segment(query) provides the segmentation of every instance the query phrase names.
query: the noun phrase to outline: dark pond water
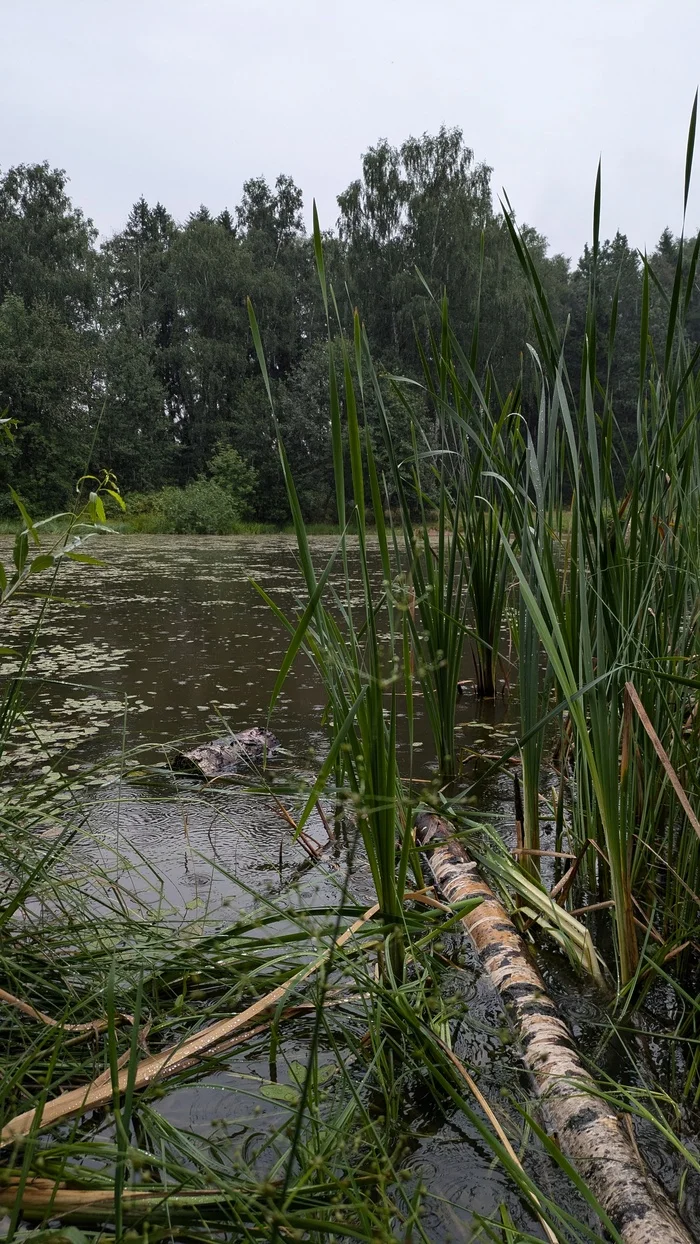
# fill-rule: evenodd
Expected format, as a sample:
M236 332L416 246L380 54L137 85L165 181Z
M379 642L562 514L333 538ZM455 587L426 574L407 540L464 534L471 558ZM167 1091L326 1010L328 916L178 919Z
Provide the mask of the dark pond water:
M12 778L41 774L51 784L54 769L81 775L94 764L90 849L110 868L118 851L124 871L141 872L144 897L152 884L150 866L164 879L162 899L176 912L191 911L193 919L251 903L250 892L280 895L293 883L301 885L305 901L335 902L344 876L344 855L313 869L273 798L246 785L200 795L184 784L173 797L172 784L152 776L130 777L134 770L163 763L175 740L191 742L266 723L270 696L287 644L287 633L250 583L255 579L284 610L292 610L300 584L293 540L283 537L197 538L173 537L109 537L99 545L104 567L68 567L45 619L27 691L26 718L8 755ZM484 1145L465 1118L453 1113L438 1119L432 1106L406 1100L407 1127L412 1137L410 1162L430 1188L427 1231L434 1240L469 1239L473 1213L491 1214L505 1200L517 1220L538 1236L538 1225L524 1218ZM455 1050L477 1076L482 1090L498 1103L506 1092L526 1090L516 1052L505 1038L502 1006L467 946L459 946L460 969L446 970L442 992L457 995L467 1006L455 1037ZM298 659L269 723L285 750L272 766L286 794L281 801L295 810L289 783L301 784L316 771L327 742L322 723L323 697L310 666ZM215 1118L250 1115L250 1100L241 1098L241 1075L260 1072L254 1056L231 1059L230 1074L176 1090L163 1100L162 1111L175 1122L206 1132ZM515 706L506 697L484 706L467 695L459 706L459 739L466 753L500 753L513 737ZM553 954L542 962L555 993L590 1054L608 1023L600 999L569 972L561 957ZM502 832L510 836L509 785L502 778L480 797L491 813L506 810ZM529 1167L558 1198L570 1196L555 1169L535 1153ZM419 719L412 771L429 774L432 761L430 736ZM353 872L352 889L359 902L372 898L369 874L360 859ZM304 1022L288 1036L288 1056L304 1058ZM312 545L320 566L335 545L333 539L317 538ZM310 835L323 843L326 834L318 817L309 826ZM13 617L16 632L26 626L26 612ZM657 1145L656 1166L669 1160ZM402 763L410 762L405 744L401 744ZM222 1091L232 1103L222 1110Z
M163 763L177 740L184 746L267 722L270 697L290 636L252 584L256 582L290 615L301 587L294 541L287 537L189 538L188 537L107 537L97 546L104 566L66 566L43 624L28 683L26 721L16 730L8 758L14 771L43 772L47 781L53 780L52 769L81 774L85 765L124 753L125 772L142 763ZM285 870L307 859L274 805L241 792L212 798L209 808L198 799L162 800L123 779L116 798L100 805L101 828L106 835L112 822L121 847L134 847L166 875L173 901L202 892L204 872L197 856L215 853L220 864L255 888L279 877L281 833ZM327 745L322 721L323 695L311 666L299 655L268 723L285 750L288 770L302 779L316 772ZM483 706L466 696L460 709L459 740L465 751L500 751L512 737L507 700ZM433 759L429 731L418 713L411 772L429 775ZM230 889L228 883L209 873L206 888L210 904ZM337 544L333 539L315 538L314 555L321 567ZM309 831L324 842L326 833L317 818ZM17 629L27 624L24 606L15 613ZM403 745L402 762L409 767L407 748Z

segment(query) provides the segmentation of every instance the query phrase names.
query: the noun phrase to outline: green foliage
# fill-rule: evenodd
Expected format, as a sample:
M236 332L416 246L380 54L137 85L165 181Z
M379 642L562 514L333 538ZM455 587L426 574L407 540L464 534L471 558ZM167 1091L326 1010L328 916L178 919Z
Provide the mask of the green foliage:
M95 288L93 283L95 228L72 203L66 191L68 178L63 170L53 169L46 163L15 166L0 177L0 303L10 294L20 297L28 308L37 303L46 303L56 308L64 322L77 326L85 324L95 304Z
M153 533L221 535L232 534L240 528L257 483L257 472L244 461L236 449L220 442L208 467L209 478L203 476L184 487L168 485L154 492L129 494L128 517L130 529Z
M248 497L250 518L284 525L291 518L271 420L248 338L245 298L253 298L280 423L305 522L332 520L334 454L322 387L338 328L349 334L356 305L364 320L399 462L411 456L410 422L418 420L423 438L436 443L435 412L418 387L424 378L414 337L430 357L432 335L439 334L441 296L448 295L452 331L466 343L478 318L474 372L481 377L488 364L498 394L521 388L523 415L532 424L537 418L537 383L522 357L539 315L511 243L507 222L492 203L489 167L476 159L459 129L442 128L437 134L409 138L397 147L382 141L364 153L360 177L339 196L339 229L323 238L326 269L339 301L329 343L325 312L314 273L314 247L303 226L301 193L290 176L246 180L239 205L214 217L205 206L179 225L161 203L136 202L122 230L96 248L96 231L68 197L66 174L45 164L19 166L0 176L0 405L19 420L14 447L0 462L0 480L19 486L39 513L64 505L76 474L109 463L128 492L151 493L163 486L187 486L206 472L220 442L235 450L257 472L258 486ZM619 231L611 241L598 241L596 256L596 364L614 392L617 423L613 443L618 484L636 435L636 376L643 275L639 258ZM590 248L572 270L562 255L548 255L546 240L530 226L520 229L558 332L570 321L563 348L576 402L580 380L576 368L586 331L587 289L594 259ZM663 322L680 250L689 263L693 240L675 238L666 230L650 263L649 324ZM375 395L366 391L367 420L379 473L391 478ZM691 282L684 324L690 341L700 341L700 294ZM407 378L403 404L394 400L386 374Z
M212 480L198 480L182 488L168 486L152 494L138 494L128 497L129 518L132 529L153 533L172 534L183 534L222 535L235 533L240 524L240 512L235 502L225 490Z
M58 310L48 302L38 301L28 306L16 295L8 295L0 306L0 406L6 406L18 423L11 452L0 459L0 496L6 497L9 484L19 484L31 507L41 513L68 504L71 492L72 482L86 466L90 432L87 414L92 393L91 352L90 336L67 323Z
M231 446L222 442L216 447L216 451L209 464L208 471L212 482L227 495L235 510L239 519L244 516L249 506L250 499L256 490L258 476L256 471L246 463L237 450Z

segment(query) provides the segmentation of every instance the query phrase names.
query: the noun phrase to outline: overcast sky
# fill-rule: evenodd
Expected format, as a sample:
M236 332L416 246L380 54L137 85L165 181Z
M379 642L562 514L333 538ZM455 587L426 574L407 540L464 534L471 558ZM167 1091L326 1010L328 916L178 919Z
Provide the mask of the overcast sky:
M635 245L652 247L666 223L679 232L687 125L700 71L700 2L694 0L355 0L0 0L0 168L44 159L69 171L71 194L105 235L120 227L135 198L160 199L180 221L204 201L214 212L236 205L245 178L289 172L303 189L307 214L315 195L324 228L337 218L336 194L359 174L361 153L382 136L397 144L409 134L435 132L442 123L461 126L476 158L494 166L493 192L505 187L519 218L543 231L553 249L576 257L590 236L593 186L599 154L603 161L603 229L608 235L619 226ZM700 150L688 225L700 225Z

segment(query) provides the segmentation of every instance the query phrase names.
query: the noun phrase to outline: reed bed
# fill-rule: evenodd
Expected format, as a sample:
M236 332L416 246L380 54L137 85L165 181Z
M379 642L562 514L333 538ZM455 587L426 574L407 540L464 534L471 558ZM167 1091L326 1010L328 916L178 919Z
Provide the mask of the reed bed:
M317 575L302 527L297 528L308 596L300 621L290 621L291 641L275 695L300 647L307 648L329 693L330 747L326 761L292 820L298 834L329 780L334 779L339 808L366 853L379 902L364 910L352 897L350 871L338 876L336 902L330 907L303 903L303 894L254 896L238 912L208 910L194 918L165 900L165 882L147 862L101 846L96 866L89 793L79 777L2 789L0 1005L4 1059L0 1098L0 1202L5 1212L2 1239L48 1239L74 1244L124 1239L431 1240L426 1221L447 1209L423 1181L403 1100L422 1095L439 1121L453 1116L469 1128L499 1165L510 1204L492 1219L480 1215L480 1228L499 1239L514 1210L527 1231L545 1223L549 1238L591 1239L599 1207L563 1166L558 1197L538 1185L538 1169L557 1165L532 1139L519 1157L523 1133L517 1109L491 1106L451 1049L452 1015L437 986L442 968L433 948L474 903L451 909L427 894L411 829L413 799L404 789L395 765L398 688L409 686L415 632L404 580L394 578L386 530L380 582L372 571L361 509L352 505L363 573L364 602L329 584L332 569L350 556L346 535L326 568ZM48 554L27 514L6 587L15 599L34 575L54 576L66 556L85 558L84 541L105 527L99 492L114 482L105 478L79 513L67 517ZM189 1127L178 1118L177 1097L195 1082L227 1103L232 1116ZM8 739L19 716L38 630L18 653L19 673L9 684L3 725ZM373 499L379 503L379 486L369 443L361 441L357 427L355 469L368 469ZM125 753L102 771L119 801L119 780L135 761ZM261 774L257 780L262 797L280 800ZM246 891L243 879L230 877L231 887ZM33 569L27 550L37 540Z
M697 380L698 349L689 340L686 325L700 247L681 244L672 290L666 295L645 257L641 314L636 444L630 448L619 441L612 379L618 300L603 309L598 283L600 175L596 186L586 329L579 366L573 371L565 347L566 326L557 327L526 241L508 212L505 218L529 289L536 343L528 348L529 383L502 399L489 372L476 377L478 322L467 352L451 329L447 303L435 304L440 329L417 347L424 374L423 400L434 416L434 435L414 435L412 460L399 462L369 345L355 317L355 369L374 389L389 472L381 495L369 456L364 470L353 445L358 408L346 392L356 527L364 535L365 479L375 477L370 506L380 519L386 617L394 619L407 583L409 656L402 664L407 697L414 676L424 697L435 745L436 788L423 796L455 810L476 792L451 785L458 770L452 696L467 641L472 647L477 694L492 695L496 689L501 623L507 617L518 668L522 802L516 863L490 865L496 876L538 922L551 900L578 917L580 932L557 933L575 959L576 943L589 944L588 911L597 913L591 926L603 946L617 1016L656 999L673 1010L675 1027L669 1037L685 1068L682 1092L688 1103L700 1097L697 1052L697 925L700 822L697 817L698 663L698 512L700 397ZM555 838L542 851L541 814L543 791L556 787ZM573 862L564 876L543 882L542 858L563 850ZM600 375L597 333L604 309L609 321L605 373ZM684 200L687 205L695 141L695 105L688 138ZM409 405L404 381L395 379L395 391ZM535 390L536 402L524 405L523 393ZM398 510L388 511L389 496L399 497Z

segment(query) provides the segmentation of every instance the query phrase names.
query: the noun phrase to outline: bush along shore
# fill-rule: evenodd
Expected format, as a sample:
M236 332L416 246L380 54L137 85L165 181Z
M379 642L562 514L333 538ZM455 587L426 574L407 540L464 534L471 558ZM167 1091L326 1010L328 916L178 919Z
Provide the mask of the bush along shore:
M5 1238L189 1240L430 1241L444 1237L430 1185L410 1164L415 1099L456 1112L501 1180L502 1195L486 1213L476 1203L462 1233L506 1244L535 1240L689 1244L700 1227L695 1210L700 1076L698 982L700 596L700 393L697 356L686 332L700 248L680 245L670 293L650 313L658 276L644 260L636 382L636 443L619 459L613 374L618 316L599 340L600 178L596 187L584 336L573 367L529 238L508 215L505 224L528 294L534 334L520 384L504 393L480 353L478 307L469 332L453 321L447 297L438 302L427 348L418 338L421 398L431 412L430 431L412 421L415 382L379 375L359 313L348 332L339 314L315 216L314 255L329 343L327 388L338 534L323 566L311 546L255 307L249 303L250 327L293 521L304 591L288 615L263 587L257 589L290 637L269 707L279 711L286 679L300 653L312 664L325 696L326 758L284 815L309 856L309 873L326 866L307 829L319 810L331 844L345 835L371 878L373 900L357 904L351 868L334 872L337 903L319 907L312 890L258 895L226 921L177 919L156 881L157 901L144 903L138 867L116 881L105 853L100 871L77 848L86 818L79 780L3 788L2 1020L5 1028L0 1196L7 1213ZM478 1073L454 1052L455 1016L444 989L444 936L468 936L516 1034L530 1089L506 1105L479 1086ZM89 481L85 506L48 542L23 506L12 566L2 577L2 604L17 601L38 575L54 575L105 527L104 497L120 505L112 476ZM467 659L474 673L465 693L484 698L518 686L519 743L473 776L457 743L455 709ZM632 1069L619 1083L587 1061L548 993L553 955L598 999ZM255 1129L238 1148L225 1118L206 1132L183 1125L167 1094L195 1080L236 1074L256 1104ZM489 779L515 773L511 847L475 809ZM1 738L12 735L33 653L28 642L6 692ZM433 735L435 778L424 781L413 769L413 737L419 705ZM263 755L251 786L283 806ZM637 1052L649 1040L665 1049L653 1079ZM695 135L694 109L687 150L684 205L688 199ZM405 411L409 441L395 439L396 410ZM521 403L526 382L537 399L527 418ZM213 472L193 488L225 491ZM402 767L396 740L407 733L409 763Z

